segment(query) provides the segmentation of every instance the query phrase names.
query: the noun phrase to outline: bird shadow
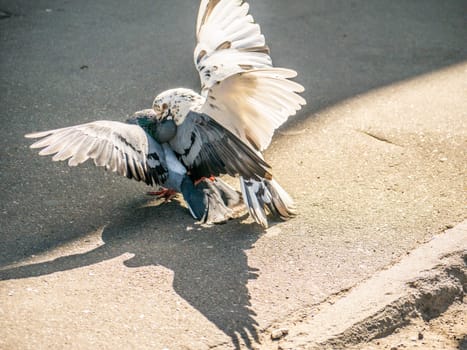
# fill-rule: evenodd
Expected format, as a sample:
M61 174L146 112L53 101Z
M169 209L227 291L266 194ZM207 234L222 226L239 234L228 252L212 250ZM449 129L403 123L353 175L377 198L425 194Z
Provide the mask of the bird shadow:
M248 265L246 250L250 249L263 232L257 225L241 223L236 220L223 225L207 227L193 224L188 216L180 218L173 216L177 214L176 203L156 206L144 206L147 201L139 200L128 206L131 210L126 210L105 227L102 233L103 244L88 252L58 257L53 260L0 270L0 280L18 279L41 276L91 265L114 258L130 252L133 257L123 263L129 268L157 265L164 266L174 272L173 287L176 293L207 318L230 338L236 349L240 349L242 342L250 349L253 342L259 343L258 324L255 318L256 314L252 309L247 284L249 280L258 278L258 270Z

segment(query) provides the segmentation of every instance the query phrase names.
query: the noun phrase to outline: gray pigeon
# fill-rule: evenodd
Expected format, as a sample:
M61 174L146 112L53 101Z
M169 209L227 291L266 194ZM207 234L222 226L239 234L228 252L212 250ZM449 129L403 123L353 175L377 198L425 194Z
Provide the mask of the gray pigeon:
M224 221L230 217L241 200L237 192L217 177L224 174L240 177L240 185L244 202L254 220L264 227L268 227L267 212L285 220L295 215L295 207L292 199L273 177L270 166L265 162L262 153L270 144L274 131L307 102L298 94L305 89L299 84L290 80L298 74L293 70L273 67L269 52L259 26L248 13L249 4L241 0L201 0L196 27L197 43L194 54L194 61L201 79L201 95L189 89L179 88L166 91L156 96L151 109L138 112L125 123L101 121L60 129L26 135L35 138L44 138L30 146L34 148L44 148L39 154L44 155L55 154L54 160L69 160L69 165L73 166L92 158L96 165L148 184L163 186L171 193L181 191L195 219L211 222Z
M96 165L131 179L142 181L151 186L159 186L164 189L157 193L168 198L174 193L181 192L193 217L205 223L220 223L234 217L241 208L242 202L240 194L219 178L201 176L196 178L188 174L187 168L180 162L172 149L165 141L177 130L174 122L159 122L153 109L147 109L136 113L124 123L112 121L99 121L58 129L35 133L27 134L27 138L42 138L30 146L33 148L43 148L38 154L43 155L54 155L52 159L56 161L68 160L68 166L76 166L91 158ZM235 144L246 149L245 162L240 164L246 169L245 174L265 173L267 165L250 150L236 137L232 135ZM228 139L224 146L219 149L230 154L242 154L240 150L229 146ZM231 174L236 174L236 163L228 169ZM218 135L223 136L229 132L220 130ZM212 160L219 162L214 152ZM227 171L211 172L218 175Z

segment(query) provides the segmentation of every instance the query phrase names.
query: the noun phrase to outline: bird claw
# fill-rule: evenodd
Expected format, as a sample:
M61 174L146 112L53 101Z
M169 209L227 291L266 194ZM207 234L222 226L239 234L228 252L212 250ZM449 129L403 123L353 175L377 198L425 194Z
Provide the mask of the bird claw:
M154 196L158 197L156 198L164 199L165 204L166 203L170 201L177 195L177 191L176 191L172 189L162 188L163 189L153 192L147 192L147 195Z
M213 176L209 176L211 177L202 177L199 179L195 181L194 180L194 185L196 186L198 185L205 180L211 180L209 181L213 182L215 181L215 177Z

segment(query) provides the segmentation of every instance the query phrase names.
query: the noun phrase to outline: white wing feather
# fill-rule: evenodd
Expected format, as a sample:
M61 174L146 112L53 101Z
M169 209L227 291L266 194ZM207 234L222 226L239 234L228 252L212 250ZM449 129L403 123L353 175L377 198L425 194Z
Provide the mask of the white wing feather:
M207 88L233 74L255 68L263 68L272 66L269 50L265 43L265 39L261 32L260 27L248 13L249 7L248 3L238 0L202 0L199 11L196 30L197 38L197 45L194 52L194 60L200 76L203 93L205 93Z
M38 155L50 155L55 154L52 159L56 161L63 161L68 159L68 166L76 166L90 159L94 160L95 165L100 166L124 176L141 181L150 181L147 177L147 167L146 163L148 151L148 140L145 132L139 126L110 121L96 121L96 122L24 135L28 138L42 138L29 147L34 148L43 148Z
M305 90L302 86L289 80L298 74L292 70L273 67L269 52L259 26L248 13L249 4L241 0L202 0L198 16L196 30L198 42L194 54L195 64L199 72L202 86L202 95L207 99L200 111L208 115L257 150L262 151L268 147L275 130L307 102L297 94Z
M279 68L268 68L266 69L258 69L236 74L231 76L212 87L209 91L206 103L201 107L201 112L208 115L255 149L262 151L268 147L271 141L274 131L287 120L289 116L293 115L307 102L296 93L303 92L304 88L299 84L288 79L296 76L296 71Z

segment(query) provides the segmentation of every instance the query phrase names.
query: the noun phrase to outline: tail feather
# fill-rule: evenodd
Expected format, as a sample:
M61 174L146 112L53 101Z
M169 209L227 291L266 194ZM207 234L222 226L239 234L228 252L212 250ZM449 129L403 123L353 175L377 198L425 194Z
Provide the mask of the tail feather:
M279 184L275 179L250 179L240 178L241 194L218 177L213 180L207 179L202 180L199 184L194 185L190 178L186 177L183 182L181 187L181 191L188 205L190 211L194 218L203 223L213 224L226 222L230 219L240 217L245 211L245 205L254 220L264 228L268 228L268 221L267 216L270 214L283 220L287 220L296 215L296 209L293 200L290 196Z
M297 215L297 210L295 206L294 202L290 195L281 187L277 181L273 179L274 180L264 180L265 185L271 196L271 202L267 203L268 207L275 215L279 216L282 220L286 220Z
M249 179L250 180L246 180L242 177L240 177L240 183L244 201L248 209L250 214L257 223L266 229L268 226L267 215L264 206L265 202L263 196L262 190L264 187L262 182L257 181Z
M193 217L203 223L212 224L224 223L230 219L240 216L244 211L245 207L241 198L241 194L218 177L213 180L207 179L202 180L199 184L195 185L188 177L182 186L182 193L188 205L190 211Z
M296 209L293 200L287 192L281 187L277 181L265 179L257 180L240 178L241 187L245 203L251 215L257 223L266 228L268 227L267 215L270 213L274 216L279 217L283 220L287 220L296 215Z

